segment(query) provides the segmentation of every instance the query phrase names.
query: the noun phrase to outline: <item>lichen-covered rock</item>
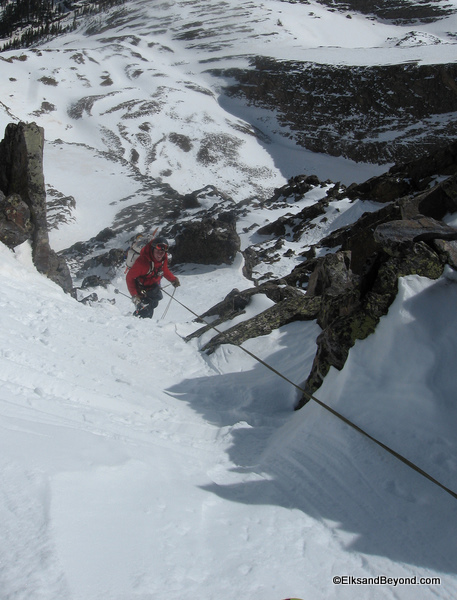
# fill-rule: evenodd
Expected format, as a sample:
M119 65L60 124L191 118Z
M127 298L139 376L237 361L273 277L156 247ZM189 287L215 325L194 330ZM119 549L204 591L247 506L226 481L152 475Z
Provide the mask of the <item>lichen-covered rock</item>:
M7 197L0 191L0 240L7 246L12 249L29 239L32 231L31 216L30 211L27 205L18 194L12 194Z
M307 291L307 296L313 296L325 294L333 296L338 296L345 293L350 285L352 287L353 277L350 267L351 257L350 253L341 251L334 254L329 254L318 260L317 265L309 280Z
M308 298L302 295L291 297L267 309L256 316L213 337L202 349L209 354L213 352L220 344L227 343L238 345L248 339L269 334L274 330L291 322L299 320L311 320L317 317L321 303L320 297ZM205 328L205 331L212 327L218 326L212 322L210 326Z
M344 366L350 349L356 340L363 339L374 332L380 318L387 313L397 293L399 277L414 274L434 279L441 276L444 266L444 261L429 245L422 241L417 243L399 244L396 249L395 256L380 252L377 259L366 273L366 280L359 285L355 279L346 278L347 288L343 287L335 297L335 307L333 311L329 311L325 287L322 291L322 304L318 319L323 329L317 340L317 352L309 375L305 385L305 392L297 408L302 407L320 386L331 366L340 369ZM325 269L326 262L322 261L318 269ZM351 298L352 303L347 303L347 298Z
M457 241L435 240L432 245L441 257L442 262L449 264L453 269L457 270Z

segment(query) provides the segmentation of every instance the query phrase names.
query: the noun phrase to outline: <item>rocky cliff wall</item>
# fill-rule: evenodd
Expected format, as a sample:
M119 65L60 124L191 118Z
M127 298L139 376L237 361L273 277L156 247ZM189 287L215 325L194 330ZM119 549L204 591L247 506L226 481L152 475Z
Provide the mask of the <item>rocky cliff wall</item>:
M355 161L385 164L410 161L431 153L457 138L457 64L427 65L406 64L368 67L364 66L327 65L279 60L257 56L251 62L251 68L214 71L218 76L239 82L228 86L225 91L228 96L246 99L250 105L276 112L279 124L290 131L290 137L298 144L314 152L346 157Z
M435 0L422 0L418 2L415 0L384 0L381 2L378 0L318 0L319 3L326 6L332 10L346 11L357 11L366 15L374 15L378 18L389 20L399 23L409 23L419 20L423 22L433 21L451 13L456 9L451 5L442 3ZM308 4L310 0L286 0L304 4Z

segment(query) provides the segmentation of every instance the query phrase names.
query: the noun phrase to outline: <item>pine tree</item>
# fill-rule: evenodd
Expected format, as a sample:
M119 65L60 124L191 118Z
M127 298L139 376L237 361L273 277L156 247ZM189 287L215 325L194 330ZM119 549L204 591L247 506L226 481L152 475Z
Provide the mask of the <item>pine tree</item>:
M0 39L6 40L1 50L14 49L18 47L26 47L49 35L56 35L76 28L78 15L94 14L101 12L115 5L123 4L125 0L86 0L82 5L82 12L80 6L72 0L0 0ZM64 28L59 22L63 15L73 13L73 23ZM9 39L19 30L25 30L15 40Z

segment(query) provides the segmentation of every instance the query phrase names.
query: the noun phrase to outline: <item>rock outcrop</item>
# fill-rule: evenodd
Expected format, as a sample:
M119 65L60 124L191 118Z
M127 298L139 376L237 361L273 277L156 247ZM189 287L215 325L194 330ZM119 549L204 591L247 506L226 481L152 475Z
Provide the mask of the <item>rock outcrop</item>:
M33 123L21 123L16 124L12 123L6 127L4 139L0 143L0 240L12 249L27 240L31 239L33 261L38 271L46 275L62 287L65 292L72 292L72 282L70 272L64 259L58 255L50 248L46 214L46 194L44 181L43 162L44 130Z
M232 212L222 212L215 218L209 217L198 220L190 221L172 228L170 234L175 240L175 245L173 249L173 264L186 263L207 264L232 264L240 247L240 240L236 230L236 215Z
M450 155L456 157L456 144L443 151L416 162L398 167L364 185L341 192L360 198L373 192L378 202L387 199L377 211L364 213L355 223L335 231L304 256L305 260L280 280L272 280L245 291L234 290L225 300L203 315L201 319L217 316L217 319L188 337L196 337L242 313L256 293L266 294L276 304L258 315L216 335L202 347L204 351L212 352L222 343L239 344L249 338L264 335L292 321L316 319L322 330L317 339L317 350L311 370L304 385L304 395L296 408L303 406L319 387L331 367L342 368L355 341L363 339L374 332L380 318L385 315L396 296L400 277L414 274L433 279L441 277L446 264L455 269L457 262L457 230L440 220L447 214L457 212L456 160L449 160ZM270 249L279 246L287 228L289 238L294 239L309 227L309 222L322 212L331 198L327 197L292 217L282 217L257 231L279 238L276 244L270 243ZM293 181L281 193L295 194ZM282 196L278 189L275 198ZM400 171L405 177L397 178Z

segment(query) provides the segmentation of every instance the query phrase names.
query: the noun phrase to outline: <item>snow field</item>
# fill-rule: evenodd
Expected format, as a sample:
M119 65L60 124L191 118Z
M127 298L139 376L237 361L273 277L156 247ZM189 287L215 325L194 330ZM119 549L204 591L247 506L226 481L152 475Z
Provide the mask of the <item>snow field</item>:
M324 598L428 598L431 592L446 600L456 592L453 571L455 501L311 402L297 414L292 412L298 391L236 347L224 346L209 357L198 352L198 342L185 343L181 336L196 328L179 304L171 306L165 319L160 318L163 300L151 322L132 319L130 301L119 296L115 305L104 300L92 307L76 303L32 267L26 244L15 254L1 246L1 288L0 435L2 482L0 520L3 539L0 584L5 599L28 598L90 600L185 598L265 598L273 600L292 596ZM374 336L354 347L345 370L331 373L317 396L414 459L450 485L455 481L452 387L431 354L422 350L437 329L443 328L434 350L452 352L453 342L446 325L452 326L455 284L449 277L433 283L413 277L405 279L395 305ZM312 323L294 323L266 337L247 341L245 347L300 385L312 362L318 326ZM202 297L214 304L239 277L240 266L180 273L182 301L192 307ZM385 574L397 577L441 577L441 586L334 586L333 575L374 576ZM401 370L395 370L400 339L408 347L412 362L422 359L424 379L444 381L437 391L424 395L422 378L410 382L410 394L405 396ZM414 318L430 313L435 302L443 306L432 327L426 326L410 333L423 339L413 346L407 333ZM442 418L429 419L429 405L441 398ZM375 405L364 411L362 397ZM421 438L432 452L421 452ZM408 404L418 398L413 410Z

